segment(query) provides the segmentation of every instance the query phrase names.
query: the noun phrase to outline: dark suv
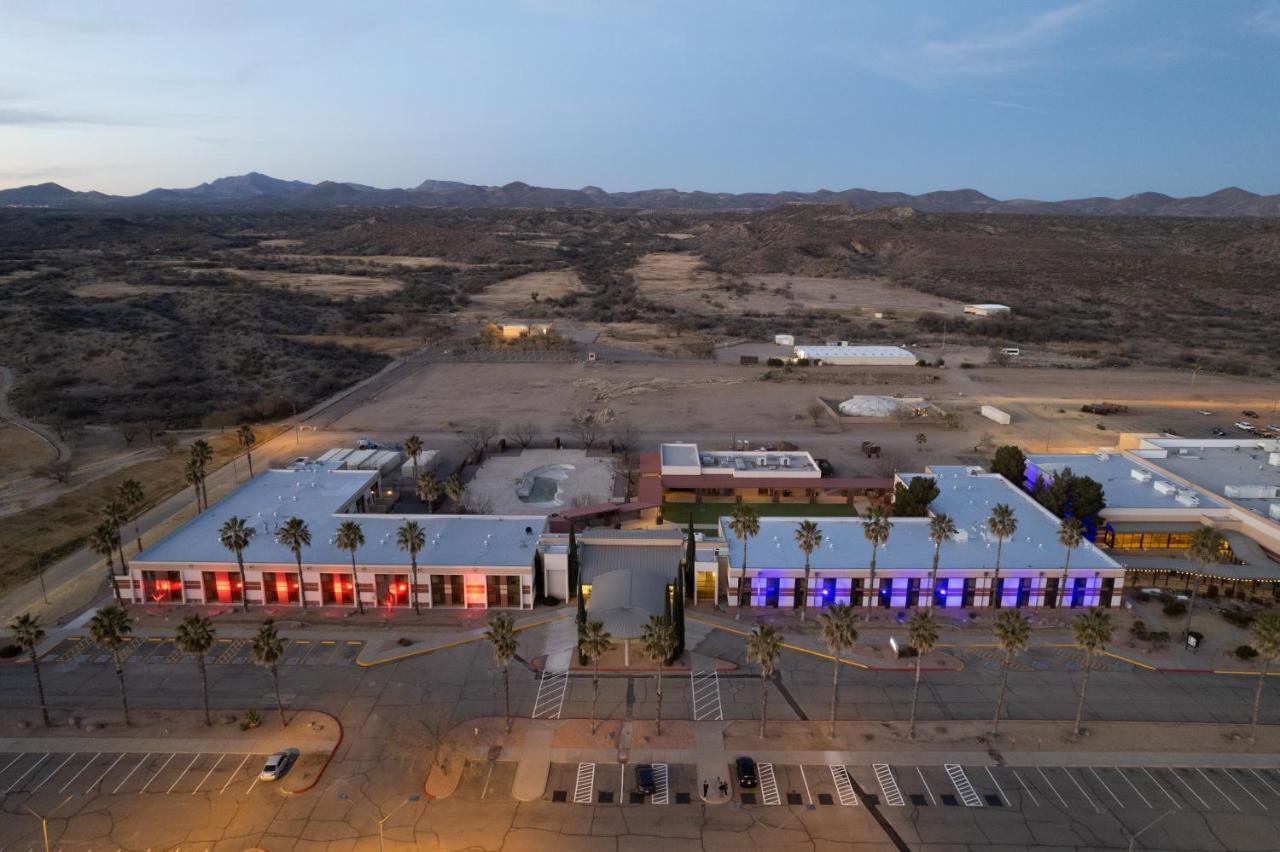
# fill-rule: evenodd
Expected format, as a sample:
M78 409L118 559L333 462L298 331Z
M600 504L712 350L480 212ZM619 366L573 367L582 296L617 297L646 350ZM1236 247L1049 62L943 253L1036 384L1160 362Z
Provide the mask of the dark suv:
M747 789L754 788L758 785L757 769L755 761L749 757L740 757L736 759L736 770L739 787Z
M653 766L650 764L638 764L635 771L636 775L636 785L635 792L644 796L653 795L655 791L655 778Z

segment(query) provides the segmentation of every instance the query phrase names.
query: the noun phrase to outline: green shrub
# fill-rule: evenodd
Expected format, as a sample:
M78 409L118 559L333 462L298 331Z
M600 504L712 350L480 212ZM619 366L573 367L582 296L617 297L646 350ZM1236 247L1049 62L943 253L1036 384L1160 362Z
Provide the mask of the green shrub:
M1168 631L1155 631L1150 633L1147 637L1154 647L1162 647L1168 644L1170 640L1170 635Z
M8 644L0 647L0 658L9 659L17 656L22 652L22 648L15 644Z
M1236 627L1243 628L1248 628L1255 620L1253 616L1239 609L1232 608L1222 610L1221 614L1224 620Z
M1145 622L1141 620L1137 620L1130 626L1130 634L1136 639L1143 640L1148 638L1148 631Z
M1174 600L1165 604L1163 611L1166 616L1174 617L1183 615L1187 612L1187 608L1186 604L1180 601Z
M1242 644L1235 649L1234 653L1240 660L1249 660L1257 657L1259 652L1251 646L1246 644Z

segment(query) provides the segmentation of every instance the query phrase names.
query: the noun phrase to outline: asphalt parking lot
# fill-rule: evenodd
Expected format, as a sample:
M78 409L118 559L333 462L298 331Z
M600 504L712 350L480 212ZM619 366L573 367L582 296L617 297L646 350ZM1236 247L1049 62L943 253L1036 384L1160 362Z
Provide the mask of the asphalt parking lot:
M280 664L315 666L354 664L365 643L360 640L334 639L284 639L284 655ZM179 650L171 639L160 637L132 637L121 648L122 661L128 664L191 664L191 658ZM42 663L58 666L72 666L84 663L107 664L111 662L111 654L86 636L75 635L66 638L41 656ZM213 665L252 664L251 644L248 638L225 638L216 640L214 646L205 657L206 664Z

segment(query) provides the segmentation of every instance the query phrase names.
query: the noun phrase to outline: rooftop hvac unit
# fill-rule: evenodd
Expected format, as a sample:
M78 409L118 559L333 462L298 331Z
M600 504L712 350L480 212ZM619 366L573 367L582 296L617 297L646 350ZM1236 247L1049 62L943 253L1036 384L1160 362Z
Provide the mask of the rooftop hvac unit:
M783 456L781 460L782 467L791 467L791 461L790 457Z
M1154 482L1153 487L1156 492L1165 495L1173 495L1176 491L1176 485L1167 481L1159 480Z
M1132 478L1140 482L1147 482L1152 479L1152 475L1150 471L1139 468L1132 468L1130 473Z
M1177 493L1176 501L1181 505L1189 507L1194 507L1200 505L1200 498L1195 492L1188 490L1182 490Z
M967 542L969 539L969 535L967 531L963 529L958 529L952 539L957 542Z
M1280 502L1274 502L1269 505L1268 513L1271 518L1280 521Z

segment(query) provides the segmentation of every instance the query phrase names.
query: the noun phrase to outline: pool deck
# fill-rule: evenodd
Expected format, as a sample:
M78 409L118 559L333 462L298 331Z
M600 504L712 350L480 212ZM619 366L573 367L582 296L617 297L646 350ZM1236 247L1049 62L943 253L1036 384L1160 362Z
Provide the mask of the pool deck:
M474 496L488 502L493 513L551 514L563 507L583 502L594 503L607 502L613 493L614 470L609 457L589 456L582 450L548 450L526 450L522 452L488 457L468 486ZM532 471L556 465L570 466L561 482L557 501L544 503L525 502L517 496L517 489L522 479Z

